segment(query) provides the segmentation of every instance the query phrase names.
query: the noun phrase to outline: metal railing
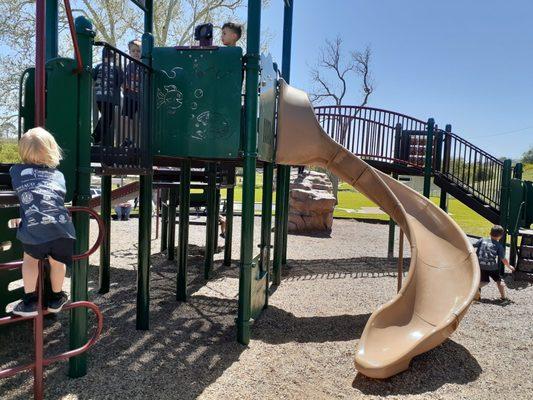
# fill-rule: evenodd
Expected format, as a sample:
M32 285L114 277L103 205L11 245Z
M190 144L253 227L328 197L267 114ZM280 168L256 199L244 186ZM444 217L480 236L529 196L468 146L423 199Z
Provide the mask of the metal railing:
M399 162L406 164L411 164L422 167L424 163L414 159L400 157L398 145L398 124L403 131L420 132L425 132L427 126L426 122L398 113L376 108L349 106L317 106L315 112L318 120L324 130L330 137L353 153L365 159L392 163Z
M500 201L503 171L503 162L476 146L455 134L451 132L440 131L443 143L442 163L439 173L444 177L485 204L497 210L500 208Z
M95 99L92 162L100 162L104 174L119 169L135 170L140 173L147 173L150 167L149 129L150 101L148 93L150 85L151 68L147 65L123 52L104 42L96 42L95 46L102 47L102 61L93 68L94 92Z
M69 310L77 308L85 308L91 310L95 315L97 319L97 326L92 336L84 345L80 347L49 358L44 358L43 327L43 317L50 312L43 310L43 295L44 281L43 260L39 260L39 264L37 290L38 295L37 312L37 316L29 317L12 316L0 318L0 326L16 323L28 320L34 320L34 345L35 351L34 355L35 359L32 363L26 365L11 367L0 371L0 378L5 378L13 376L23 371L32 370L34 378L34 399L42 399L44 394L43 373L44 367L56 362L66 360L72 357L80 355L90 349L97 341L101 333L103 326L103 316L98 306L91 302L87 301L78 301L65 305L61 310ZM84 207L70 207L69 212L84 212L88 213L96 219L99 229L98 237L94 245L85 253L73 256L74 261L80 260L88 257L96 251L100 245L104 237L104 225L102 220L98 214L94 210ZM13 262L0 264L0 270L9 270L22 267L22 260Z

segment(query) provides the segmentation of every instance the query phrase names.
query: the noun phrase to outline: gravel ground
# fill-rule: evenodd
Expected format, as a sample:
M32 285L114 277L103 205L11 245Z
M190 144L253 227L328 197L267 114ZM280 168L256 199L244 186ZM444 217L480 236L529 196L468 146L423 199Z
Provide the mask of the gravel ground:
M415 359L408 371L384 381L373 380L357 374L353 364L355 347L370 313L394 295L396 286L396 264L386 260L387 226L362 223L349 220L335 220L332 237L289 236L289 268L284 270L282 283L270 298L269 307L253 327L250 346L237 345L234 321L237 309L238 271L236 262L230 267L222 267L223 252L217 252L214 277L206 285L200 274L203 263L204 226L192 224L190 238L190 300L186 304L174 301L176 266L159 253L159 240L152 240L153 264L151 279L151 331L145 332L135 331L136 245L137 219L126 222L114 222L112 226L112 289L107 295L98 295L95 288L98 281L97 268L93 266L90 271L91 298L103 309L105 320L104 332L99 342L90 352L87 375L79 380L66 377L67 362L46 367L46 399L272 399L387 398L492 399L511 395L513 399L529 399L533 397L531 374L533 367L533 287L508 279L509 295L513 302L504 306L496 302L497 290L493 284L483 291L483 302L473 305L455 334L441 346ZM30 324L23 324L0 332L0 366L14 365L10 360L21 360L21 354L31 354ZM31 375L27 373L0 381L0 399L31 399ZM53 354L65 348L68 342L65 316L46 321L47 354ZM239 240L236 236L233 249L234 261L239 257ZM241 220L237 218L235 222L237 237ZM256 237L259 230L259 220L255 219ZM96 254L90 261L96 265L99 259Z

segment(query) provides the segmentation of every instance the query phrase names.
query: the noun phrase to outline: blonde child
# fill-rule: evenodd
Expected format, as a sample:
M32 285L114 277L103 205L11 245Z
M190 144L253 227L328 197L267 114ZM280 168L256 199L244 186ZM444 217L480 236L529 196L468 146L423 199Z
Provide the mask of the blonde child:
M19 154L23 163L11 166L10 173L13 186L19 199L21 220L18 227L17 238L22 242L24 250L22 272L24 287L24 295L22 301L18 303L13 311L14 314L27 317L37 315L37 299L36 288L38 276L38 262L47 257L51 267L50 275L52 295L44 302L49 312L58 313L69 299L62 289L67 264L72 263L73 248L75 240L75 230L70 216L64 204L66 189L64 175L56 169L62 158L60 148L51 134L41 127L28 130L19 141Z

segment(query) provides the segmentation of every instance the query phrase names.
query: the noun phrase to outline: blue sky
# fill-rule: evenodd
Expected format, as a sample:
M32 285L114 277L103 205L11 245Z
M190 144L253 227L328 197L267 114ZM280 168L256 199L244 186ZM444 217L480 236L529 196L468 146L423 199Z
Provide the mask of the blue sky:
M319 50L326 38L342 37L347 50L362 49L369 44L373 51L373 73L376 84L375 94L371 97L369 105L397 111L423 119L434 117L439 125L452 124L455 132L495 155L517 158L533 143L533 6L532 0L452 0L440 1L418 0L295 0L291 85L310 90L309 67L316 63ZM273 35L269 45L274 58L281 61L283 0L271 0L271 6L264 11L262 23ZM354 85L344 104L358 104L358 86Z

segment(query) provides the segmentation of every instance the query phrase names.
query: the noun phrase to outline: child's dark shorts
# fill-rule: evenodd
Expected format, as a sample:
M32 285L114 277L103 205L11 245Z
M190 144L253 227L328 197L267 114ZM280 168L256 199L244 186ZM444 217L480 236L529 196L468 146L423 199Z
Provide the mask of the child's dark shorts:
M499 282L501 281L501 277L499 271L497 270L492 271L485 270L481 270L481 282L489 282L489 277L493 279L495 282Z
M61 238L37 245L27 244L23 244L23 251L35 259L41 260L49 256L55 260L65 264L71 264L73 255L75 239L67 238Z

